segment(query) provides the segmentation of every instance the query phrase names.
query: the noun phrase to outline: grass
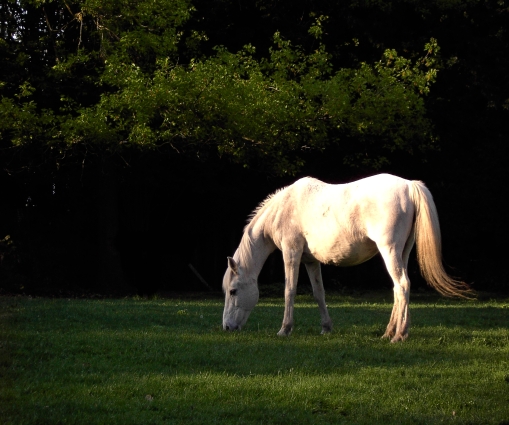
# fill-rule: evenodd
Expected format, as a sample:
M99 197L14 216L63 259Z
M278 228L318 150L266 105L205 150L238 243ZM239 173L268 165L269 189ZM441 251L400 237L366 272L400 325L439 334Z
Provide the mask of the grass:
M422 295L413 297L411 305L412 323L409 340L397 345L380 339L388 321L392 305L390 293L367 297L328 296L329 308L336 327L331 335L321 336L318 310L310 296L299 296L296 307L296 328L290 338L277 338L283 310L283 299L261 299L242 332L227 333L221 330L222 300L131 299L115 300L88 300L0 298L0 424L290 424L371 424L375 423L414 424L453 423L458 424L509 424L509 299L466 302Z

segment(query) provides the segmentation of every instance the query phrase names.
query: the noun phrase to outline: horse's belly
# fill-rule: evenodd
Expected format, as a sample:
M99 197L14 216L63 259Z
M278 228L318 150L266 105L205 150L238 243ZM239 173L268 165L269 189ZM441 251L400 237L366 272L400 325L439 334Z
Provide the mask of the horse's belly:
M366 238L362 240L352 241L335 241L331 243L326 243L324 240L322 244L310 245L308 243L308 249L306 253L310 254L313 258L322 263L345 267L357 265L362 263L370 259L379 252L376 244L371 240Z

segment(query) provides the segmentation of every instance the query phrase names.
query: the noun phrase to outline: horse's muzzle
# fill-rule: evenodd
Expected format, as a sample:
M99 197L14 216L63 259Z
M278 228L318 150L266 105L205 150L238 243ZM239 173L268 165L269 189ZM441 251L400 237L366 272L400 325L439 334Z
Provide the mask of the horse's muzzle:
M239 330L240 332L241 327L237 325L228 324L224 323L226 324L223 324L223 330L228 331L232 331Z

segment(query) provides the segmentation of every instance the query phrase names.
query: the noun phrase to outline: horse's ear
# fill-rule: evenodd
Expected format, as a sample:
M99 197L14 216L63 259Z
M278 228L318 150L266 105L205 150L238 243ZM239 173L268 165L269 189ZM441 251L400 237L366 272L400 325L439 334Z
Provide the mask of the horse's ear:
M231 257L227 257L228 261L228 265L231 270L236 274L238 274L238 266L234 259Z

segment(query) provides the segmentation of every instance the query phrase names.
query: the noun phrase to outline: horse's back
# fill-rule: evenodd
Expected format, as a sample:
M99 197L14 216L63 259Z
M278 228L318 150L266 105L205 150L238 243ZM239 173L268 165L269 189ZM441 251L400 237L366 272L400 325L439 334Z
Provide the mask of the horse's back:
M383 238L390 238L393 231L393 237L400 237L397 233L409 234L411 228L414 210L408 195L409 181L389 174L381 174L356 181L351 183L334 185L325 183L310 177L302 178L286 189L284 196L280 198L279 213L274 223L279 233L279 239L290 238L304 238L305 253L324 263L334 263L340 265L354 265L366 261L378 252L377 243ZM402 223L402 215L408 216Z
M309 214L316 220L318 216L327 217L330 212L334 212L337 218L347 223L352 219L357 220L360 213L365 221L373 214L377 220L386 213L393 210L404 210L408 208L410 181L388 174L380 174L345 184L328 184L316 179L308 177L303 178L288 187L289 191L286 201L294 211L308 221L313 220L304 216Z

